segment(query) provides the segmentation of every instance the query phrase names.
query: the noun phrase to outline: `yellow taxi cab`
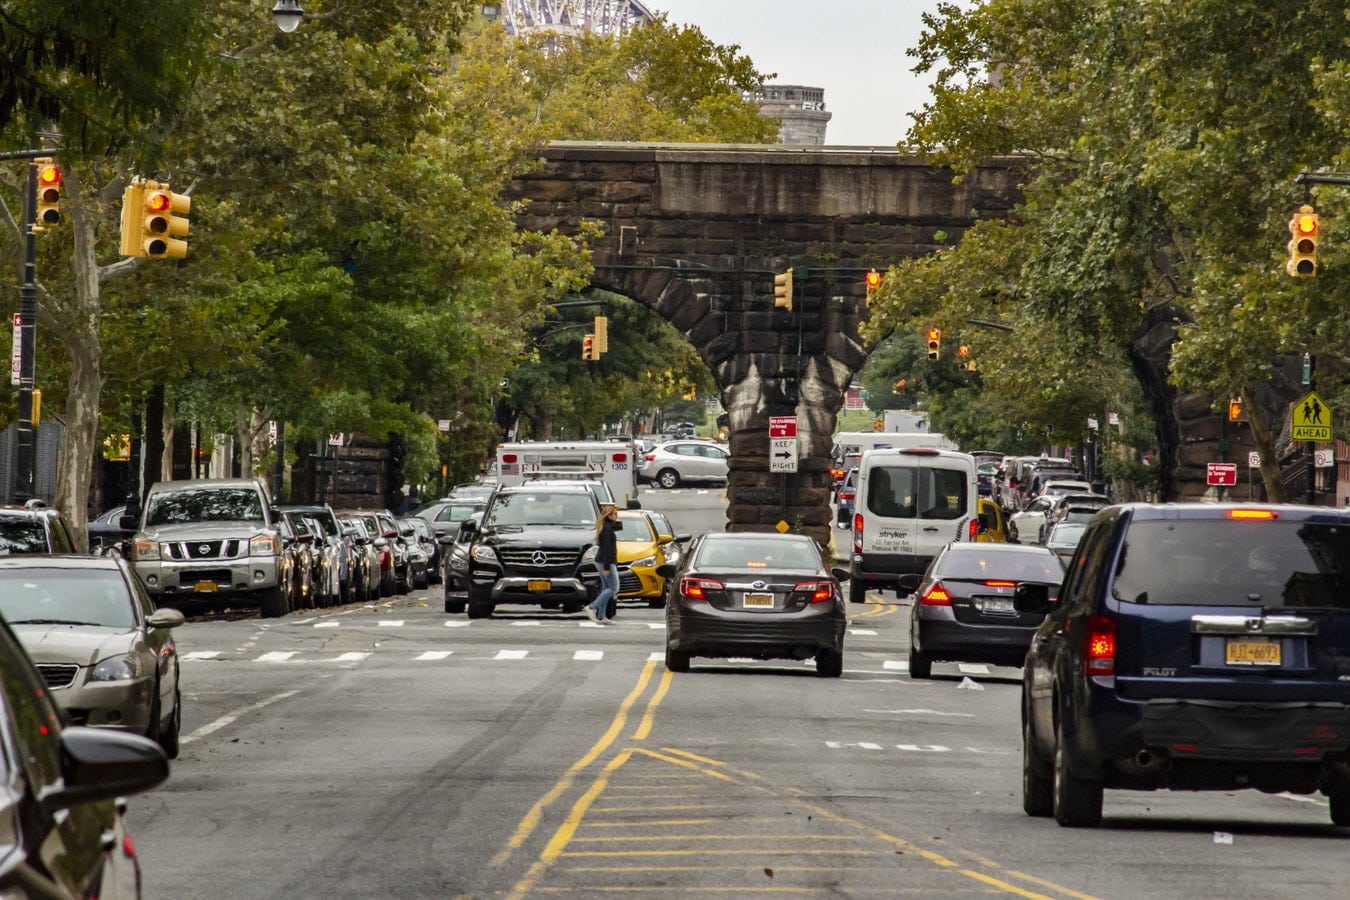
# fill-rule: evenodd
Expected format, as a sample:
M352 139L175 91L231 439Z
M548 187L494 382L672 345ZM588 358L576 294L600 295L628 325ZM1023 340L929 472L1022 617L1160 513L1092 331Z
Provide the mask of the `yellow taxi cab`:
M980 522L986 527L974 538L978 542L1006 543L1008 539L1005 515L1000 505L989 497L980 497L978 501L977 512Z
M655 522L652 514L641 510L620 510L616 533L617 560L620 585L618 597L622 599L647 599L649 607L658 608L664 604L664 579L654 571L657 567L675 558L680 545L691 537L687 534L676 534L670 531L669 523L663 517L660 526Z

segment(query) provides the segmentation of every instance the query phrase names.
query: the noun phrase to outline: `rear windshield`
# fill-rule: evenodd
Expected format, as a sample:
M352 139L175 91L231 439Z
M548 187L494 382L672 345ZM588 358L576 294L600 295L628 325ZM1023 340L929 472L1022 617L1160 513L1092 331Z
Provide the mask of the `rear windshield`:
M794 541L767 540L751 537L736 537L705 541L693 564L694 568L735 569L759 570L768 569L795 569L814 570L820 567L820 559L811 541Z
M954 548L942 556L934 572L934 577L967 580L995 579L1038 582L1058 585L1062 582L1063 568L1055 555L1047 550L1043 553L1003 552L989 548L996 545L974 544L968 546L981 549Z
M867 503L868 510L878 516L894 518L914 518L938 520L955 520L967 515L967 485L966 474L963 470L932 466L888 465L874 467L868 475L869 481Z
M1338 524L1285 520L1234 521L1224 520L1136 521L1128 530L1112 588L1114 596L1120 601L1161 605L1226 606L1251 604L1266 608L1350 608L1350 580L1346 579L1350 556L1350 527Z

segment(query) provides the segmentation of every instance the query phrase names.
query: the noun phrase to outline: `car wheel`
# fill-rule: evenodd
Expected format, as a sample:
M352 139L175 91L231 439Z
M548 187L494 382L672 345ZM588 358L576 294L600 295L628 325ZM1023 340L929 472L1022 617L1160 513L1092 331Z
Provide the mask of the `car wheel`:
M1342 779L1332 782L1327 794L1329 801L1331 821L1335 825L1345 827L1350 825L1350 780Z
M662 488L669 489L676 488L680 483L680 477L677 472L672 469L663 469L657 474L656 481Z
M429 582L427 573L424 571L417 574L414 578L414 587L417 589L427 589Z
M162 731L160 691L160 686L157 680L153 686L154 693L145 737L158 744Z
M449 614L463 614L466 608L466 603L462 600L454 600L446 599L444 605L445 612Z
M395 581L392 573L382 573L380 580L379 594L382 598L392 596L395 592Z
M1065 827L1095 827L1100 823L1102 815L1103 789L1101 781L1081 778L1072 774L1069 768L1067 747L1061 719L1056 728L1056 740L1053 773L1053 815L1058 824Z
M664 597L648 598L648 608L653 609L661 609L664 605Z
M467 614L469 619L491 618L493 611L493 606L491 603L481 604L470 601L467 605Z
M180 691L176 688L174 699L174 710L169 728L161 730L158 742L168 758L173 759L178 758L180 751L181 717L181 709L182 703Z
M815 658L817 674L821 677L828 678L840 678L843 670L843 656L841 652L829 649L823 649L818 651Z
M341 603L346 604L351 603L354 598L354 589L350 578L346 581L341 582L339 591Z
M850 579L849 586L849 600L853 603L861 604L866 602L867 590L866 582L859 578L855 577Z
M281 587L279 586L258 592L259 605L261 616L265 618L275 618L283 616L288 612L288 606L286 594Z
M932 660L924 654L911 646L908 657L908 672L911 679L931 679Z
M677 673L686 673L690 671L690 666L691 656L688 652L675 650L666 648L665 662L667 670Z
M1023 806L1026 814L1035 817L1047 817L1053 814L1053 768L1050 763L1039 755L1035 749L1029 720L1024 714L1023 729L1023 765L1022 780Z

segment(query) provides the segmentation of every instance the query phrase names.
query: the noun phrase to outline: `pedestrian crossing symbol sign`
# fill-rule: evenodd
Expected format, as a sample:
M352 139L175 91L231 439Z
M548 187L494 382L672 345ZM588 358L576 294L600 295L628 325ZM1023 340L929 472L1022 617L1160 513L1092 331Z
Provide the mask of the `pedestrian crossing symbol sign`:
M1291 440L1296 441L1317 441L1326 442L1332 440L1332 409L1315 391L1311 391L1295 403L1292 412Z

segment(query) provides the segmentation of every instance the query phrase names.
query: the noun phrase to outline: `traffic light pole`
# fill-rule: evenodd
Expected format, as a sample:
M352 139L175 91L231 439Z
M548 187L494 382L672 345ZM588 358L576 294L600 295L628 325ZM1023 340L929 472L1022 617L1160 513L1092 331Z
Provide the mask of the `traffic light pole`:
M16 433L14 479L12 495L16 503L23 503L33 498L34 482L34 431L32 419L35 365L36 297L35 272L36 239L33 229L36 213L37 165L29 162L22 228L25 247L23 274L17 323L19 328L18 371L11 374L18 387L18 420Z

